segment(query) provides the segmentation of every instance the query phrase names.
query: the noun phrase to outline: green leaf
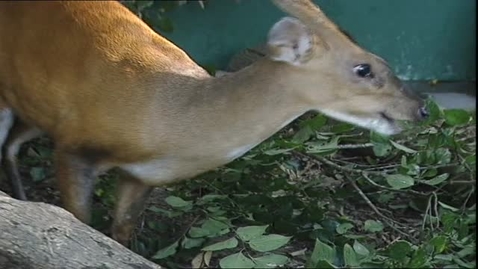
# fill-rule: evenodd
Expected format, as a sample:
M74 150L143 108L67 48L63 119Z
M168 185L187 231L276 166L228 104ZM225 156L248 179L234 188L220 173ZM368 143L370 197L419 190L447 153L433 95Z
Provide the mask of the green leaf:
M402 262L412 250L410 243L406 242L407 241L399 240L401 241L397 241L388 247L388 251L389 257L397 261Z
M418 164L414 164L410 163L412 164L407 164L407 165L403 167L407 175L418 175L420 171L420 166L416 165Z
M449 149L443 148L439 148L434 151L434 155L437 161L437 164L446 164L450 163L452 155Z
M373 131L371 131L370 134L370 142L372 142L373 146L373 150L374 154L378 157L383 157L388 155L391 151L392 147L389 142L389 136L384 135Z
M316 267L312 267L312 268L328 269L332 269L339 268L335 266L331 263L327 261L323 260L319 260L315 266ZM307 267L307 268L311 268L311 267Z
M191 227L189 230L188 234L193 238L199 238L208 236L212 234L210 230L202 228L203 227Z
M394 174L392 175L387 175L386 178L387 183L394 189L402 189L407 188L413 186L415 182L413 178L409 176L405 175L398 174Z
M311 153L315 154L326 153L330 154L337 150L338 144L340 137L336 136L331 138L329 142L323 143L325 142L320 142L308 143L309 146L307 150L307 153Z
M272 149L264 151L263 153L266 155L272 156L277 155L285 154L294 149L295 148L287 148L283 149Z
M372 148L374 153L377 157L382 157L386 156L390 153L392 148L390 144L382 143L374 143Z
M370 252L366 247L356 240L355 239L353 246L353 248L358 255L366 257L370 254Z
M426 250L422 247L420 248L419 248L414 252L410 261L407 266L410 268L423 268L427 262L428 260L427 254Z
M441 217L440 220L441 221L443 225L443 229L447 232L451 232L453 229L458 216L454 213L449 211L445 211Z
M353 131L355 128L355 126L351 124L343 122L339 122L335 123L331 126L330 131L336 134L348 133L349 132Z
M184 237L184 238L181 243L181 246L186 249L189 249L201 246L204 243L205 239L201 238L194 238Z
M425 124L427 124L435 121L439 118L440 118L441 111L438 105L433 101L434 100L430 98L426 100L426 107L429 113L430 114L428 118L424 123Z
M425 173L424 172L422 176L425 178L430 178L436 176L438 174L438 170L434 168L429 168L431 169L427 169Z
M310 139L315 133L310 126L306 126L302 128L293 136L292 141L292 142L300 144Z
M208 194L203 196L200 199L201 201L206 202L210 202L215 200L219 200L227 198L227 195Z
M212 207L207 207L207 211L211 212L213 216L218 216L223 215L227 212L221 208L223 207L218 206L214 206Z
M442 253L446 248L448 241L447 237L443 236L437 236L430 240L430 244L434 247L436 255L437 254Z
M357 260L356 254L354 250L349 244L345 244L343 249L344 261L346 265L353 266L358 266L359 264Z
M446 261L452 261L454 255L452 254L439 254L434 256L434 259Z
M461 125L465 124L469 122L471 118L471 116L466 110L458 109L448 109L443 111L444 113L444 118L446 123L452 126Z
M373 143L388 143L390 140L390 136L379 133L374 131L370 131L370 141Z
M248 242L250 247L255 250L261 252L265 252L274 250L279 248L283 246L289 242L291 238L291 237L284 236L276 234L272 234L268 235L263 235L252 239Z
M314 118L302 121L299 123L300 129L294 136L292 139L292 142L297 143L302 143L308 140L315 134L315 130L316 130L324 126L327 121L327 119L324 115L320 114L315 117Z
M318 114L318 115L310 119L300 122L300 127L310 126L313 130L316 130L320 128L326 124L327 122L327 117L322 114Z
M191 228L188 233L192 238L207 237L213 237L225 234L229 232L229 225L223 222L213 219L208 219L200 226L202 227L191 227Z
M246 242L252 239L260 236L264 234L269 225L264 225L262 226L251 226L241 227L236 230L236 233L241 240Z
M275 254L269 254L259 257L253 259L255 263L255 268L274 268L285 265L289 260L287 256Z
M42 167L34 167L30 169L30 173L29 171L31 177L34 182L39 182L45 179L46 178L45 169Z
M455 263L463 268L476 268L476 261L474 262L466 262L459 258L455 256L454 255L453 260Z
M444 208L449 210L453 212L455 212L459 211L459 209L451 206L439 201L438 204Z
M190 201L186 201L179 197L175 196L170 196L165 199L165 201L166 203L173 207L178 208L189 206L193 203Z
M465 163L471 166L475 166L476 164L476 155L471 155L465 158Z
M345 223L341 223L336 229L336 231L338 234L342 234L346 233L346 232L354 227L354 225L350 223L346 222Z
M219 265L223 268L252 268L255 266L254 262L250 259L246 257L241 253L240 252L238 253L232 254L227 256L223 258L219 261Z
M443 182L449 178L449 174L447 173L443 173L445 174L442 174L433 178L433 179L421 181L424 183L428 185L433 185L431 186L437 185Z
M382 223L378 221L372 220L366 220L364 224L364 229L365 231L374 232L380 232L382 231L384 227Z
M391 140L390 139L390 143L396 148L407 153L415 153L418 151L409 148L405 146Z
M216 251L226 249L235 248L238 244L238 240L234 237L231 238L202 248L202 251Z
M162 249L155 253L155 255L151 258L153 259L160 260L158 259L163 259L170 256L175 254L177 250L179 243L178 241L177 241L172 244Z
M47 147L44 147L39 146L35 147L39 155L43 158L51 158L53 155L53 150L51 148Z
M207 72L210 74L208 75L215 76L216 74L217 69L215 65L211 64L203 64L199 65Z
M336 253L335 249L317 239L316 240L315 245L312 253L307 263L307 268L316 268L320 260L321 261L325 261L331 264L333 264L334 261L336 257Z
M457 256L461 258L465 258L467 256L475 254L475 248L474 244L469 246L468 246L464 248L455 254L457 255Z

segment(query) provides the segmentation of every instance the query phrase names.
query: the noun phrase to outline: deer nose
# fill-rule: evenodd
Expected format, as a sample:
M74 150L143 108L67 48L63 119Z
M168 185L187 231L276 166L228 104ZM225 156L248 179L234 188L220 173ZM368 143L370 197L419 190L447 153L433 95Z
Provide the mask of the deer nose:
M427 107L420 107L418 111L418 114L420 118L420 119L424 120L422 119L427 119L429 117L429 113L427 109L425 108Z

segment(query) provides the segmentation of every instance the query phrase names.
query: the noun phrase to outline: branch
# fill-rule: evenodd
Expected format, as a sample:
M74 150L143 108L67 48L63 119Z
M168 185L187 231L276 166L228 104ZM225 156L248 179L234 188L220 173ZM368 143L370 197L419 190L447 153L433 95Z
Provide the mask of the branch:
M64 269L83 268L160 269L160 266L134 253L120 244L78 220L70 213L60 207L38 202L28 202L12 199L0 190L0 268L18 268L53 269L60 268Z
M352 186L359 194L366 203L375 213L376 214L384 220L384 221L389 227L403 236L404 236L414 243L416 243L417 240L412 236L408 233L403 231L395 225L397 222L381 213L373 203L366 195L358 186L355 181L355 180L351 179L347 176L344 177L349 181L349 182Z

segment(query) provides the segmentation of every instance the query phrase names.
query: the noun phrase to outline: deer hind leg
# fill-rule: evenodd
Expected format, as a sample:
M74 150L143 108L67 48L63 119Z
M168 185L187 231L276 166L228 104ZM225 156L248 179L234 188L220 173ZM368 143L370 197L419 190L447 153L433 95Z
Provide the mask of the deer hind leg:
M139 217L144 208L145 203L153 188L144 184L135 178L125 173L123 173L118 183L117 190L117 198L114 216L114 220L112 225L111 234L112 238L125 246L128 246L130 238Z
M18 161L17 156L19 151L22 144L37 137L41 136L43 132L37 128L27 124L20 120L21 119L16 118L9 132L4 144L3 149L3 153L4 157L2 161L2 165L6 175L9 180L10 180L14 197L20 200L27 200L24 188L22 183L22 179L19 172Z
M56 179L62 202L64 208L73 214L76 218L89 225L91 218L91 209L92 197L96 178L98 174L98 170L95 164L87 159L78 156L74 154L67 153L59 148L56 152Z

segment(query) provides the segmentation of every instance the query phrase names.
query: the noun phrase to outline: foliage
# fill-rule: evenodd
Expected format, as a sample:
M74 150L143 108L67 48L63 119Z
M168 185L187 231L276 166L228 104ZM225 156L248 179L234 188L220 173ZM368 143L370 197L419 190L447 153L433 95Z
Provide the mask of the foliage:
M281 267L334 268L338 267L381 268L425 267L430 268L476 268L476 219L475 170L476 154L476 118L464 110L441 110L431 100L428 105L431 114L429 120L395 137L386 137L332 120L320 114L308 114L229 165L172 187L162 199L164 206L153 204L149 206L132 242L133 250L169 268L191 267L198 268L254 268ZM35 189L52 174L50 145L44 139L34 143L29 143L25 154L21 154L21 166L30 168L29 175L36 185ZM98 182L95 194L94 228L106 230L111 221L108 213L114 206L114 173L109 173Z
M139 232L134 243L136 251L169 268L189 266L196 268L222 267L227 268L307 267L313 268L362 267L391 268L414 267L445 268L458 267L475 268L475 157L475 117L468 112L461 110L441 110L430 100L431 117L427 122L396 137L390 138L356 128L350 125L333 121L322 115L310 114L305 116L294 125L276 135L231 164L171 188L166 208L148 207L146 215L160 218Z
M169 12L177 8L177 7L192 3L196 3L200 8L204 9L207 2L206 0L180 0L176 1L160 0L120 0L121 3L137 15L152 27L156 30L162 32L172 32L174 28L173 23L167 16L167 12ZM239 0L235 1L239 3Z

